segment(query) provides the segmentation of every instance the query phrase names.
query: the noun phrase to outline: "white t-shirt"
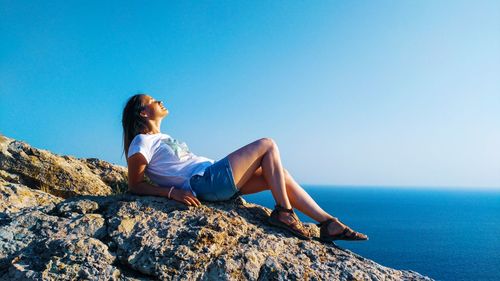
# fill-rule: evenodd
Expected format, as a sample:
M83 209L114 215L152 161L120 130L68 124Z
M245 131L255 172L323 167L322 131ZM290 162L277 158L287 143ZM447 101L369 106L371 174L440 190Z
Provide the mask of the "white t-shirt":
M189 151L187 144L179 141L166 134L160 133L155 134L140 134L134 137L129 147L128 154L128 158L137 153L141 153L148 162L145 173L153 182L162 187L169 187L174 186L178 188L189 190L195 194L190 185L189 181L190 177L196 174L203 175L206 168L216 162L206 157L198 156Z

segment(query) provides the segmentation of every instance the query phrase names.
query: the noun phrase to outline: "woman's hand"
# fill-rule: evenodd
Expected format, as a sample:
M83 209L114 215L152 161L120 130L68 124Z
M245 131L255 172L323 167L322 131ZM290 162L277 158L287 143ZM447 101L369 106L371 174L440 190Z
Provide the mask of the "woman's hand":
M196 198L192 192L186 190L173 188L170 197L175 200L189 206L199 206L201 205L200 201Z

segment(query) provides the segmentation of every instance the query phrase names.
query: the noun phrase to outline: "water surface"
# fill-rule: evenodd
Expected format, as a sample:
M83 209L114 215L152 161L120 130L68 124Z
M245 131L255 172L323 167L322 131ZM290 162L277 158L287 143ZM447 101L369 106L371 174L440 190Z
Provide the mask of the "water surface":
M355 229L368 235L370 240L366 242L350 242L340 241L336 244L386 266L398 269L413 270L438 280L500 280L500 190L462 190L414 188L350 187L328 186L303 186L326 212L327 211ZM248 201L272 208L275 203L269 191L243 197ZM310 218L298 212L299 217L305 222L314 222Z

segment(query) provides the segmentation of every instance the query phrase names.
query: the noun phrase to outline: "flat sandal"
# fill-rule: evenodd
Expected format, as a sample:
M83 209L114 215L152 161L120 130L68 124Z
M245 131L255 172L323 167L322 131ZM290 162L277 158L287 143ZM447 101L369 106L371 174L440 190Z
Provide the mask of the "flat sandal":
M309 232L305 229L295 213L294 213L293 209L287 209L277 204L268 219L268 221L271 225L279 227L288 231L301 239L305 240L309 240L310 236ZM291 224L287 224L279 220L279 212L284 212L291 213L294 220Z
M331 236L328 232L328 227L330 223L337 222L341 222L336 218L331 218L317 224L320 228L320 240L326 242L330 242L335 240L358 241L363 241L368 240L368 236L359 232L357 232L346 226L343 231L339 233Z

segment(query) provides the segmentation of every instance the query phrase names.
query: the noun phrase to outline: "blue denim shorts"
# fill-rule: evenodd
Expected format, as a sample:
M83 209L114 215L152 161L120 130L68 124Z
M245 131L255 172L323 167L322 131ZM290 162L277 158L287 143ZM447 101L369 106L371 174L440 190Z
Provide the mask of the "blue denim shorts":
M207 167L204 172L203 176L195 175L190 178L190 183L191 187L195 192L198 199L205 201L223 201L233 199L237 197L241 194L234 182L232 170L230 163L227 157L222 159Z

